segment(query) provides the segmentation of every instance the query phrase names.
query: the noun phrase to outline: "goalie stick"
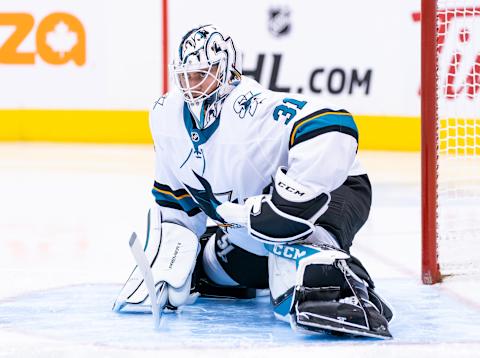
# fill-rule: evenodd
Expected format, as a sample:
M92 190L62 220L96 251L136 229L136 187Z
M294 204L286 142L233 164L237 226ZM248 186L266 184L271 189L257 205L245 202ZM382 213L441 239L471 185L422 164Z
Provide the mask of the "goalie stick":
M164 307L160 307L159 300L163 295L166 288L165 282L162 282L159 290L159 294L157 295L154 281L152 272L147 258L145 254L142 246L137 237L136 233L133 232L129 241L129 245L137 265L142 275L150 297L152 312L154 320L154 328L158 329L160 325L160 321L163 308Z

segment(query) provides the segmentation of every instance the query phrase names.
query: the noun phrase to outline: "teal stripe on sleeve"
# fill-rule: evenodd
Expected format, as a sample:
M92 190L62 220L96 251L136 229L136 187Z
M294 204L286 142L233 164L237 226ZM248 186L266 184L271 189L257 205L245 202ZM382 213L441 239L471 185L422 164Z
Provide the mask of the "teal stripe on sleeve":
M160 184L155 181L154 188L151 190L156 202L161 206L173 208L184 211L190 216L192 216L200 212L199 205L195 202L187 191L183 189L176 190L172 190L169 186Z
M316 136L329 132L336 131L350 135L358 141L358 129L353 118L350 113L343 111L322 110L314 113L296 122L293 127L290 139L290 147Z

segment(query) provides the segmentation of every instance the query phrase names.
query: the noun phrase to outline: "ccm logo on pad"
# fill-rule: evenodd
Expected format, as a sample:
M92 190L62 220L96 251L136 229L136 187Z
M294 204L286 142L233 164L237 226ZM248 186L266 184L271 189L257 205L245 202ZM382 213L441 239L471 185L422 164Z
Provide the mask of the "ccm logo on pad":
M282 182L278 182L278 186L284 189L289 192L290 192L296 195L303 196L305 193L298 190Z
M292 246L284 245L274 245L273 252L275 255L280 256L291 259L297 260L305 256L306 256L307 252L305 250L301 250L296 247Z

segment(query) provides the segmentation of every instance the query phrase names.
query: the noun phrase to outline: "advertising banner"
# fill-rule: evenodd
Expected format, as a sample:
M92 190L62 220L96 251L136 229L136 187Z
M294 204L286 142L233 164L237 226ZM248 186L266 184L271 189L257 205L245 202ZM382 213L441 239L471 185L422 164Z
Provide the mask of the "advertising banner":
M231 36L243 54L243 73L255 79L271 90L300 93L321 98L327 107L346 109L354 114L362 133L361 147L368 148L418 150L420 141L420 65L421 53L420 0L404 1L368 0L364 1L252 0L236 3L214 0L193 1L150 0L133 3L126 0L44 0L1 0L0 5L0 112L0 139L19 138L19 129L14 133L8 128L31 128L32 132L21 138L35 138L39 131L33 118L52 119L50 125L56 128L57 137L41 137L50 140L62 139L104 141L104 135L85 134L72 136L70 132L79 128L66 127L62 133L59 128L69 117L87 117L98 126L102 124L101 133L119 132L108 140L150 142L149 134L143 132L148 110L161 93L172 86L167 69L175 54L181 37L189 30L203 24L214 24ZM439 1L439 59L440 113L447 118L456 115L459 107L466 118L477 118L480 106L480 29L478 16L480 0L466 0L462 9L452 1ZM402 139L394 142L386 133L401 133ZM68 111L60 113L43 112L27 113L18 110ZM122 129L118 125L118 117L124 120ZM135 132L135 139L123 137ZM88 113L70 113L74 110ZM143 129L138 131L140 121Z
M160 4L156 1L145 1L134 5L135 17L132 12L132 3L122 0L117 1L73 0L69 1L51 0L46 1L26 0L1 0L0 8L0 108L13 109L147 109L160 91L160 14Z
M419 112L420 56L420 24L414 20L413 14L419 11L420 1L383 1L379 0L357 1L280 1L260 0L240 6L233 11L226 11L219 1L203 1L201 7L196 6L194 11L185 11L184 2L171 2L170 9L172 46L177 43L182 33L198 24L213 23L230 33L244 53L244 73L250 75L271 89L298 92L321 97L327 103L335 103L355 113L372 115L379 114L417 116Z

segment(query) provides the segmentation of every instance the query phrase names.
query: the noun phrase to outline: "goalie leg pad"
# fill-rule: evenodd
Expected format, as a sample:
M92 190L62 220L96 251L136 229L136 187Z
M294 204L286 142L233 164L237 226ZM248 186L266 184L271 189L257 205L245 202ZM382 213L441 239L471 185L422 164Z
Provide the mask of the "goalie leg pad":
M143 282L143 276L138 266L135 266L116 299L113 310L117 312L125 309L128 310L135 310L145 308L145 306L150 306L148 290L146 286ZM148 211L147 220L147 232L146 241L144 249L145 255L151 266L156 259L160 247L161 237L161 222L162 224L161 214L157 207L154 207ZM160 282L154 286L158 292L160 284Z
M369 289L366 284L346 263L351 257L342 251L327 246L315 247L307 245L282 245L295 247L292 249L303 250L305 253L297 253L297 258L286 259L285 249L271 248L270 265L271 271L271 288L272 300L276 317L283 320L289 321L293 329L297 329L318 332L338 332L357 335L381 338L391 338L388 328L388 322L391 317L391 312L386 309L378 308L378 302L383 302L379 297L375 297L376 305L369 300ZM360 273L369 277L367 272Z
M200 248L196 235L185 227L172 223L161 222L161 212L155 208L149 212L148 221L147 239L144 251L152 272L156 290L161 294L161 301L176 307L189 303L190 297L191 278L195 264L197 255ZM125 308L137 310L136 306L151 306L149 294L138 266L136 266L121 291L116 301L113 310L119 311Z
M293 307L294 320L298 328L310 331L325 331L386 339L392 337L388 329L388 318L385 311L381 311L369 299L368 289L364 281L358 277L348 265L346 259L340 259L335 261L333 268L343 276L343 283L340 275L337 275L339 286L332 287L334 295L328 295L324 287L313 288L310 293L303 286L298 286L295 293Z
M265 245L269 252L269 282L272 300L274 307L274 312L277 318L286 321L290 321L292 312L294 305L294 289L297 287L303 287L307 284L317 287L319 283L317 278L321 278L322 286L329 287L334 287L339 278L335 271L328 269L328 265L332 265L336 257L343 258L348 258L348 254L335 250L327 249L327 246L297 245L277 245ZM317 271L312 277L311 270L307 266L313 262L320 264L324 263L325 269L320 275Z

